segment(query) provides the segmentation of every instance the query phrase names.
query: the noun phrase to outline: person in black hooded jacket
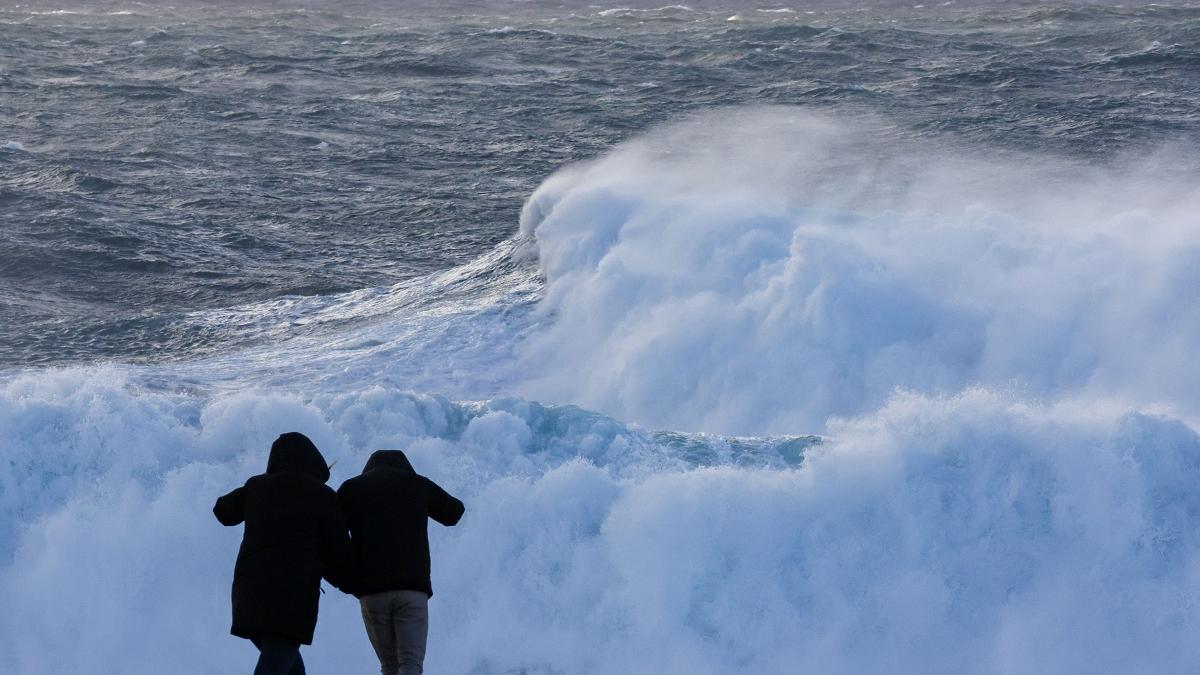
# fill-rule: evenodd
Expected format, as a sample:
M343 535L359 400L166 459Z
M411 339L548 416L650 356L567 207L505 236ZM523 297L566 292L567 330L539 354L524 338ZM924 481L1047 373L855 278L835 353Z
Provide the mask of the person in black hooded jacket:
M350 529L359 566L353 592L359 599L368 636L380 660L382 675L418 675L422 672L428 628L427 601L432 594L427 524L429 517L446 526L454 526L464 514L464 505L431 480L416 473L404 453L398 450L379 450L371 455L361 475L345 481L337 492Z
M282 434L272 445L266 472L249 478L244 485L217 499L213 513L224 526L246 525L235 566L232 593L232 634L252 641L261 652L254 675L280 674L301 675L305 672L298 646L311 644L317 619L321 577L347 592L354 574L353 550L335 492L325 484L331 474L320 452L306 436L296 432Z

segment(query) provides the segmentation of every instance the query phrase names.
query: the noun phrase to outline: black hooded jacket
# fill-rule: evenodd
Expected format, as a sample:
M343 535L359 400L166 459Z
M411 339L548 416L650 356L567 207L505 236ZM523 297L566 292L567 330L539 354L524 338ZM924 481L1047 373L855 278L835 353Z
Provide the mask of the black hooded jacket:
M371 455L361 475L345 481L337 492L350 530L360 570L352 590L357 596L393 590L413 590L432 595L427 520L431 518L446 526L455 525L464 513L464 504L429 479L416 473L401 450L380 450Z
M311 645L317 618L321 578L346 591L353 576L353 552L335 492L325 484L330 473L320 452L307 437L296 432L281 435L272 445L266 473L252 477L241 487L218 499L212 511L221 523L230 527L245 522L243 539L236 562L232 590L232 634L249 639L270 636Z

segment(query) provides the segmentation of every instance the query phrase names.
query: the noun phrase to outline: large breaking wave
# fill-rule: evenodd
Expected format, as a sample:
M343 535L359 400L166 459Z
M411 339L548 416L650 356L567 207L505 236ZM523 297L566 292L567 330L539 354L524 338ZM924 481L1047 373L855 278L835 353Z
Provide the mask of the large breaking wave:
M1198 199L1187 177L1161 175L1168 153L1100 170L1048 158L990 158L889 140L885 129L769 110L723 112L660 130L549 179L527 204L521 235L487 259L413 285L194 316L220 330L246 330L269 338L263 347L186 364L13 371L0 377L0 598L0 664L6 672L223 672L250 667L254 649L227 636L229 578L239 537L210 517L212 499L261 469L269 442L282 430L303 430L334 460L334 482L352 475L375 447L407 448L417 467L465 498L469 513L458 528L435 531L430 667L449 673L805 672L1183 672L1195 664L1200 582L1200 440L1195 431L1200 374L1186 365L1200 342L1195 309ZM315 644L304 653L314 670L368 672L375 666L351 599L326 594Z
M523 227L536 233L549 286L543 310L558 315L554 325L531 340L526 355L549 364L523 390L539 397L565 398L646 424L740 433L821 429L831 416L855 415L875 409L898 387L946 394L982 384L1050 398L1076 393L1144 403L1176 404L1197 413L1200 370L1181 367L1200 346L1200 316L1193 305L1200 278L1200 192L1182 154L1161 153L1099 169L1064 160L949 148L892 139L894 128L878 123L851 124L768 109L707 115L631 143L595 162L562 172L542 186L526 207Z

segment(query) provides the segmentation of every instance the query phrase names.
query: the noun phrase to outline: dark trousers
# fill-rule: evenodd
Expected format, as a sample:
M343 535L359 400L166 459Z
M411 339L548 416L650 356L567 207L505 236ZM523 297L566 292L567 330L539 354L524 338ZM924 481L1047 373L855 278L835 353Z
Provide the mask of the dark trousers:
M260 655L253 675L305 675L305 668L299 652L299 644L272 637L252 638L253 644L259 649Z

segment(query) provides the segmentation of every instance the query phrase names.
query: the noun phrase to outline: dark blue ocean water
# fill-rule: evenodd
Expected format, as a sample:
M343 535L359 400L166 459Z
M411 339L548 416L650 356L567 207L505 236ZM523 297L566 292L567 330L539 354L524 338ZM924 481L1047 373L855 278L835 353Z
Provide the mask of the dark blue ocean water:
M211 519L212 500L261 470L280 431L303 431L334 465L331 486L358 472L376 448L396 448L468 506L459 526L430 529L433 564L429 673L627 675L686 673L1188 673L1200 662L1200 310L1200 5L901 4L735 4L624 8L614 3L342 1L0 0L0 674L250 672L256 651L228 634L230 580L240 536ZM369 672L376 667L354 598L329 590L307 660L313 672Z
M133 361L175 359L219 350L238 340L232 333L181 319L189 314L293 295L322 295L389 284L468 261L513 233L522 202L545 177L566 163L593 156L660 122L702 109L755 103L790 104L840 115L872 115L888 120L896 137L934 138L982 153L1017 150L1085 158L1096 163L1155 144L1193 139L1200 133L1200 6L956 5L814 9L786 5L637 9L591 5L556 7L500 3L484 10L384 3L275 5L44 2L0 7L0 367L101 360Z

